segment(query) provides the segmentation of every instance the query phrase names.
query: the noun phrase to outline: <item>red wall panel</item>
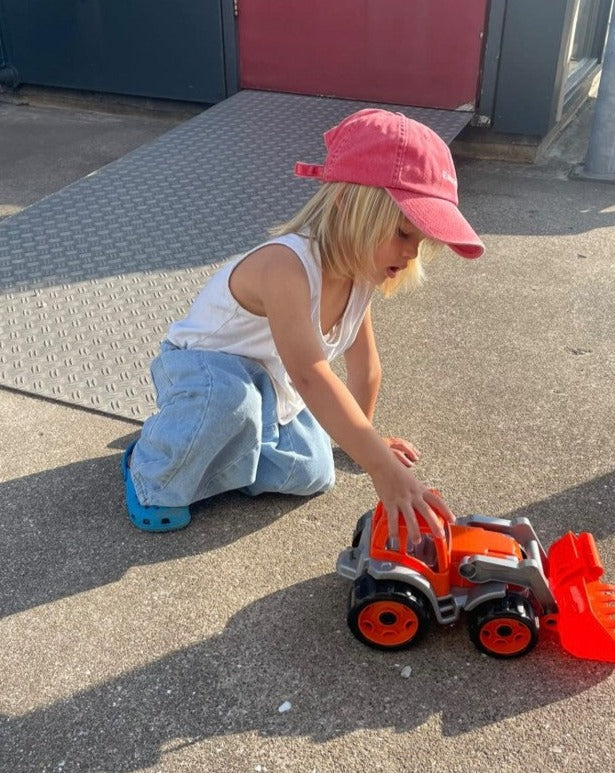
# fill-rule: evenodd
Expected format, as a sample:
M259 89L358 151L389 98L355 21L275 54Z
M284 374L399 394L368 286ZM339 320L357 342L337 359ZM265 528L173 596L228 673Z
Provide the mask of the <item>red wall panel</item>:
M465 106L469 109L476 104L484 29L488 0L239 0L240 87L451 109Z

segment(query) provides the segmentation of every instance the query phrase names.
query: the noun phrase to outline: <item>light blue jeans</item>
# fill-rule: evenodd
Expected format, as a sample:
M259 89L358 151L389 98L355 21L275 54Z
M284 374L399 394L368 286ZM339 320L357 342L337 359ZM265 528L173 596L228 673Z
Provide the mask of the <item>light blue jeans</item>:
M330 438L306 408L286 426L277 423L275 392L267 372L256 362L248 358L220 352L178 348L164 341L160 353L152 362L151 371L157 394L158 413L147 419L131 456L131 477L142 505L183 506L226 491L239 489L249 495L272 492L302 495L310 495L330 489L336 480Z

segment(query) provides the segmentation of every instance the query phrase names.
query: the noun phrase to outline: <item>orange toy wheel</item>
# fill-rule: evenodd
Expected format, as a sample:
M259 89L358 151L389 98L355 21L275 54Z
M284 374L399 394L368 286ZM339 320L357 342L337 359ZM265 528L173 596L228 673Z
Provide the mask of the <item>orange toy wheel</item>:
M348 623L352 632L360 641L374 648L390 650L407 648L424 636L429 626L429 616L424 598L409 588L399 583L376 581L366 575L356 581L351 592L348 615Z
M503 598L483 604L471 613L469 624L470 638L478 649L496 658L512 658L522 656L534 648L538 639L538 628L534 612L528 601L518 594L510 594Z

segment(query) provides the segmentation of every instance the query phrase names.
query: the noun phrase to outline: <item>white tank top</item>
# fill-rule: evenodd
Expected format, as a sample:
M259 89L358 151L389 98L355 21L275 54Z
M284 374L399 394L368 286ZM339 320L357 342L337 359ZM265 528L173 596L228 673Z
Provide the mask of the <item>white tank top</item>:
M277 411L280 424L287 424L306 406L291 381L277 352L266 317L253 314L238 304L230 291L229 278L236 265L247 256L264 245L260 245L249 252L231 259L213 274L195 300L186 318L171 324L166 338L177 347L221 351L248 357L259 362L269 372L277 397ZM355 280L342 319L324 336L320 324L320 304L322 284L321 262L316 244L311 249L309 237L298 234L290 234L270 240L264 244L281 244L287 246L297 254L305 268L308 278L311 297L311 317L325 357L329 362L345 351L353 344L366 312L374 289L372 283Z

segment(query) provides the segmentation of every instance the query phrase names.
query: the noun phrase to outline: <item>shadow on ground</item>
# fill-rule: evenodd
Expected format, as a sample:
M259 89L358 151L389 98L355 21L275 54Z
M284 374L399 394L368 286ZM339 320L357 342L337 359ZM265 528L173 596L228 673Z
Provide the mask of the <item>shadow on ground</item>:
M615 533L615 472L611 472L537 502L506 514L507 519L522 516L529 518L536 528L543 543L547 545L559 536L569 531L577 533L581 531L590 531L597 540L605 539ZM611 575L615 581L615 566Z
M612 669L605 664L576 661L563 654L551 641L542 642L534 653L518 661L496 661L476 653L461 626L433 631L422 644L409 653L377 653L353 640L344 623L346 584L331 574L305 581L260 599L231 618L222 633L85 692L80 693L19 718L0 717L0 747L8 759L21 761L19 770L131 771L155 764L167 751L204 740L253 731L264 737L308 737L318 743L361 729L391 728L400 733L419 727L434 715L441 717L443 735L456 736L573 696L604 680ZM412 676L407 680L400 676L401 664L412 664ZM285 700L293 706L286 714L277 710Z
M0 618L116 581L131 567L164 562L217 549L263 528L306 502L305 498L266 494L249 500L236 492L215 497L193 507L193 521L186 530L160 535L139 531L129 523L125 510L119 455L80 462L0 484L0 505L4 518L3 538L0 542L0 562L5 580L0 586ZM615 473L610 473L508 514L506 518L522 515L529 517L545 546L566 531L591 531L598 541L611 534L614 527ZM357 473L357 467L336 448L336 466L348 473ZM124 448L133 435L114 441L113 447Z
M611 185L601 183L568 179L553 179L551 170L546 169L494 162L474 162L460 168L460 184L462 209L478 233L539 237L590 233L596 229L611 228L615 225L615 191ZM506 184L494 185L492 180L506 178Z
M264 495L249 500L238 492L218 496L192 507L193 520L188 529L166 534L149 534L137 529L129 522L125 507L119 455L80 462L0 484L0 508L3 514L3 536L0 542L0 560L4 580L0 585L0 618L116 581L131 567L168 561L217 549L262 528L304 503L306 499L290 496ZM124 448L133 436L117 440L117 447Z
M462 626L435 628L421 645L405 653L374 652L356 642L344 623L348 583L330 573L288 587L249 604L229 620L223 632L94 687L17 718L0 717L0 758L19 763L21 771L133 771L153 764L171 750L200 741L253 731L265 737L307 737L319 743L362 729L393 728L397 733L415 729L434 716L440 716L444 735L457 736L577 695L609 677L611 665L571 659L552 639L544 638L532 654L517 661L495 661L476 652ZM136 531L124 517L118 455L81 463L8 482L0 487L6 526L0 550L5 579L1 589L5 615L113 581L133 566L193 555L223 546L261 528L298 505L295 497L259 497L246 508L237 494L215 498L186 531L167 535L149 535ZM600 539L612 534L613 518L605 512L605 503L613 500L614 472L509 514L529 516L547 543L565 530L589 529ZM96 519L90 518L92 491L101 492ZM399 676L402 665L412 665L410 680ZM281 714L277 709L287 699L293 707ZM34 561L38 571L27 571Z

